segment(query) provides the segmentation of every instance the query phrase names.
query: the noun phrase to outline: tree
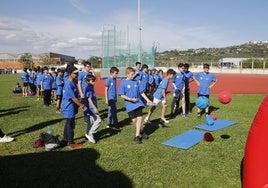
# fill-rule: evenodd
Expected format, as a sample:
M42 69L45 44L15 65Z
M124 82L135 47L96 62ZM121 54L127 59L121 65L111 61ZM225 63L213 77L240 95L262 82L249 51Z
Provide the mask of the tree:
M102 62L102 58L95 56L93 56L89 58L88 61L92 63L90 64L92 64L94 68L101 68Z
M45 65L49 65L51 62L50 55L46 53L46 54L41 55L40 58L44 66Z
M21 55L19 59L19 62L22 63L23 67L26 68L31 68L31 70L34 66L34 63L32 57L33 56L29 53L25 53Z

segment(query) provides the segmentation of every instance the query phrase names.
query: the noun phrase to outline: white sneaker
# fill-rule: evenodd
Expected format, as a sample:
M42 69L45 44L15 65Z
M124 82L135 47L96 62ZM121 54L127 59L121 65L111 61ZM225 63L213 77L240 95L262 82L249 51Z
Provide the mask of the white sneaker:
M0 142L11 142L15 139L9 136L5 135L3 136L5 137L0 138Z
M145 117L144 122L148 124L151 124L151 122L148 117Z
M169 123L169 121L164 118L160 118L160 122L165 123Z
M95 144L96 142L93 136L93 134L85 134L85 135L89 142L91 142Z

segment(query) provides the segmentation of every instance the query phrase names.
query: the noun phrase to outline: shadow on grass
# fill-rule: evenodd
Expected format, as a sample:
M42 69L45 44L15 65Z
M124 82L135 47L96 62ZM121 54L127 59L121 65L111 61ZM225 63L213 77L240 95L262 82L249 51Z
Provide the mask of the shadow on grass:
M31 106L22 106L20 107L10 108L8 109L0 110L0 113L8 111L12 111L17 110L23 108L28 108Z
M96 162L100 155L95 149L80 149L79 150L67 151L57 151L37 153L26 154L10 156L5 156L0 158L0 177L1 187L66 187L93 187L91 188L100 187L120 187L129 188L133 187L132 182L129 177L128 177L119 171L113 171L107 172L99 166Z
M133 125L132 122L133 121L129 118L125 118L125 119L120 121L119 124L119 126L123 127L129 125Z
M102 115L100 115L101 119L107 119L108 115L108 108L100 111L98 112ZM122 111L126 111L126 109L124 106L123 108L117 109L116 112L118 113Z
M150 135L154 133L158 128L159 130L159 127L160 119L154 119L156 120L151 120L151 124L145 123L144 122L143 130L146 134Z
M104 128L106 129L99 130L96 134L95 132L94 137L96 141L97 142L102 139L104 139L115 135L119 133L120 132L109 128ZM84 136L76 138L73 140L78 140L84 138L85 138L85 140L81 142L78 143L82 143L82 144L86 142L87 142L85 136L83 137Z
M8 109L0 110L0 117L7 116L15 114L17 114L23 111L27 111L30 106L22 106L20 107L12 108ZM27 109L24 109L25 108Z
M119 133L118 131L108 128L104 129L103 129L99 131L96 133L95 134L96 139L97 141L103 139L113 136Z
M64 120L65 120L64 118L60 118L58 119L50 120L48 121L39 123L31 126L24 129L19 130L14 132L9 133L9 135L11 135L13 137L17 137L24 134L39 130L45 127L55 124Z
M209 112L213 112L219 110L220 108L213 106L209 106Z

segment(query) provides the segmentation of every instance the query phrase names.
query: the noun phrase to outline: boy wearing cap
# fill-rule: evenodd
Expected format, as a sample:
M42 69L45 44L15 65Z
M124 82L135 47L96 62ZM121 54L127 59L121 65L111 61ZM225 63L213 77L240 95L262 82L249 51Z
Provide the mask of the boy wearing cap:
M69 75L67 80L66 78L63 89L62 102L61 109L62 107L62 113L66 121L63 134L63 142L65 142L72 148L77 148L82 146L82 144L77 143L73 141L74 137L75 121L75 115L78 111L78 106L84 111L88 108L78 100L78 91L76 82L78 74L78 70L73 66L68 68L68 73Z

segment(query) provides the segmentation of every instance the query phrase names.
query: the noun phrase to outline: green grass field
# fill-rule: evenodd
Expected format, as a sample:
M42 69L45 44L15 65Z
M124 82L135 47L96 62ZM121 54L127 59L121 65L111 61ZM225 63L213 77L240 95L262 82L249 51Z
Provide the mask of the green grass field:
M145 128L150 132L150 138L137 145L133 140L135 129L131 124L124 107L122 99L118 99L118 117L124 129L119 133L106 129L106 108L103 96L97 98L103 121L99 131L96 136L99 141L95 144L85 142L84 136L86 128L81 110L76 116L75 141L84 143L82 149L71 149L67 147L61 148L54 151L46 152L43 148L33 149L33 142L39 138L40 133L47 131L48 126L53 129L53 134L62 136L65 121L61 115L55 113L55 107L43 108L43 101L37 101L35 97L23 97L13 94L12 90L16 82L20 80L19 75L0 75L1 90L0 95L1 104L0 109L0 126L4 132L16 138L15 142L7 143L0 143L0 177L1 187L112 187L171 187L190 188L241 187L240 174L240 165L243 154L248 131L264 95L234 95L231 103L224 105L218 102L216 94L211 96L211 104L217 117L221 119L236 121L236 125L213 132L214 142L208 142L203 141L188 150L179 149L166 146L161 143L194 127L205 122L204 115L200 121L196 117L196 107L193 108L193 112L189 118L178 117L170 122L169 127L164 128L159 124L160 112L159 106L152 117L153 123ZM230 135L229 139L220 138L223 134ZM191 102L195 102L195 95L191 96ZM143 109L146 114L148 109ZM169 103L171 98L169 94Z

